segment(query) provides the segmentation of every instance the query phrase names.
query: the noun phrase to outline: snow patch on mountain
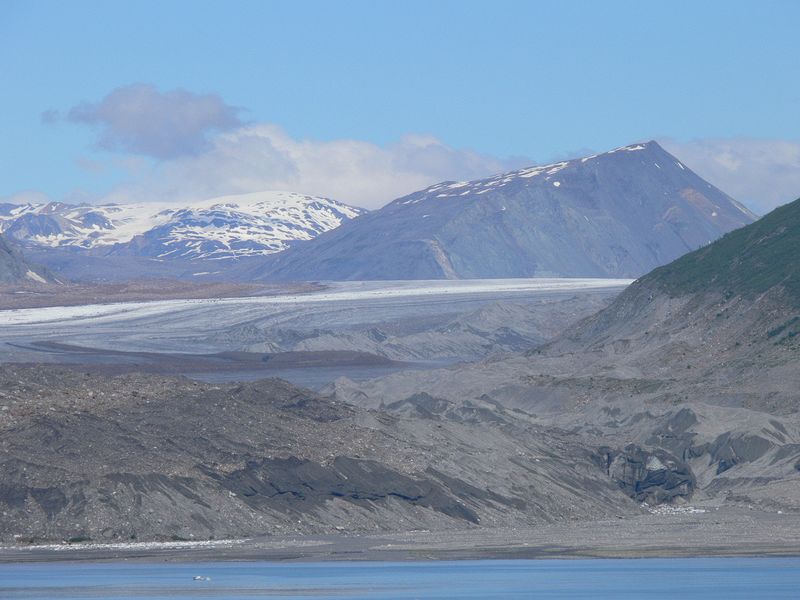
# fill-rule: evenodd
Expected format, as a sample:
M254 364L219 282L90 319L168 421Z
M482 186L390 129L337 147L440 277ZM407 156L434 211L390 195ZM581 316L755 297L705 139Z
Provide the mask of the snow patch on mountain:
M646 145L636 144L618 148L608 152L570 161L562 161L546 165L531 167L490 177L485 179L468 182L443 182L430 187L422 192L426 195L434 195L438 198L458 196L464 196L472 194L483 194L521 180L529 180L544 174L546 180L560 171L576 163L585 163L601 156L613 154L619 152L635 152L646 149ZM401 204L413 204L423 200L423 195L406 200ZM554 186L559 187L561 182L555 182Z

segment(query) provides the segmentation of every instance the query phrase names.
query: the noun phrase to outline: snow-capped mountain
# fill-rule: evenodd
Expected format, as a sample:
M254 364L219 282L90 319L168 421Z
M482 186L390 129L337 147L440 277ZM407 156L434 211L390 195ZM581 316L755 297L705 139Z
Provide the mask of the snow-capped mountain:
M653 141L626 146L605 153L547 165L532 167L475 181L441 183L396 200L380 209L273 257L251 275L257 278L292 280L407 279L522 277L637 277L754 220L753 213L697 175Z
M287 192L268 191L222 197L183 205L147 203L130 204L78 205L59 203L17 205L0 204L0 232L25 244L36 247L80 249L94 254L146 256L161 259L228 259L271 254L285 250L290 242L310 239L366 212L330 199Z

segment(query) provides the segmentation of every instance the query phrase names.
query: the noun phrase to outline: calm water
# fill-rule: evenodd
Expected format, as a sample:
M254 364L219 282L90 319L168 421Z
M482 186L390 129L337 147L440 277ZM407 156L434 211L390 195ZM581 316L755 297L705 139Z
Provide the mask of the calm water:
M128 563L86 564L72 563L0 565L0 599L36 598L59 599L122 598L155 600L181 598L241 599L260 598L444 599L509 598L522 599L577 598L718 599L796 599L800 597L800 558L780 559L776 558L744 559L726 559L562 560L471 561L408 563L278 563L246 562L202 563L189 565ZM210 581L193 581L195 575L212 577Z
M472 561L407 563L282 563L238 562L198 563L189 565L128 563L94 564L42 564L0 565L0 598L66 599L71 598L132 598L154 600L181 598L382 598L670 598L711 600L715 599L800 598L800 558L723 559L705 558L701 559ZM211 577L211 581L193 581L195 575Z

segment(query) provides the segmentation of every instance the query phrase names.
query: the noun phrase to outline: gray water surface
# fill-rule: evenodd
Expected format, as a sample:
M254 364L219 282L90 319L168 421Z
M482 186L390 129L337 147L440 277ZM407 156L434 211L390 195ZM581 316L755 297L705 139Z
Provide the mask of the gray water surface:
M631 598L698 600L767 598L786 599L800 597L800 558L702 558L696 559L585 560L506 560L421 562L339 562L317 563L229 562L179 564L121 563L49 563L0 565L0 599L61 599L110 598L164 600L178 598L244 599L255 598L445 599L490 599L501 598L528 599ZM211 577L209 581L194 581L193 576Z

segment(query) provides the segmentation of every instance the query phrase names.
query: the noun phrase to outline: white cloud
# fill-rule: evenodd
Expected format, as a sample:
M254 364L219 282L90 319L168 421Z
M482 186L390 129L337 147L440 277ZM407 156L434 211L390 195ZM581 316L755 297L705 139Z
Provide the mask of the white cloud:
M98 147L105 150L131 153L154 157L158 159L169 159L187 155L196 155L208 148L208 135L214 132L227 130L243 125L238 116L240 109L226 104L218 94L198 94L180 89L163 92L151 85L139 83L115 88L98 103L86 102L73 107L66 114L67 121L99 128ZM44 123L55 123L61 118L57 110L48 110L41 114Z
M407 135L396 143L384 146L362 141L345 139L329 141L297 140L275 125L259 124L239 128L213 137L209 150L195 156L185 156L162 161L144 176L113 191L104 201L161 200L176 201L271 189L280 189L330 197L368 208L378 208L393 199L441 181L451 179L472 179L515 168L530 162L517 159L504 160L470 151L452 148L434 137L423 135Z
M787 140L740 138L702 139L683 142L668 139L658 140L668 151L674 154L699 175L746 205L757 213L763 215L778 206L794 200L800 197L800 143Z
M0 204L6 203L19 205L28 204L42 204L50 202L51 200L49 196L43 192L35 190L24 190L19 192L3 196L0 196Z

